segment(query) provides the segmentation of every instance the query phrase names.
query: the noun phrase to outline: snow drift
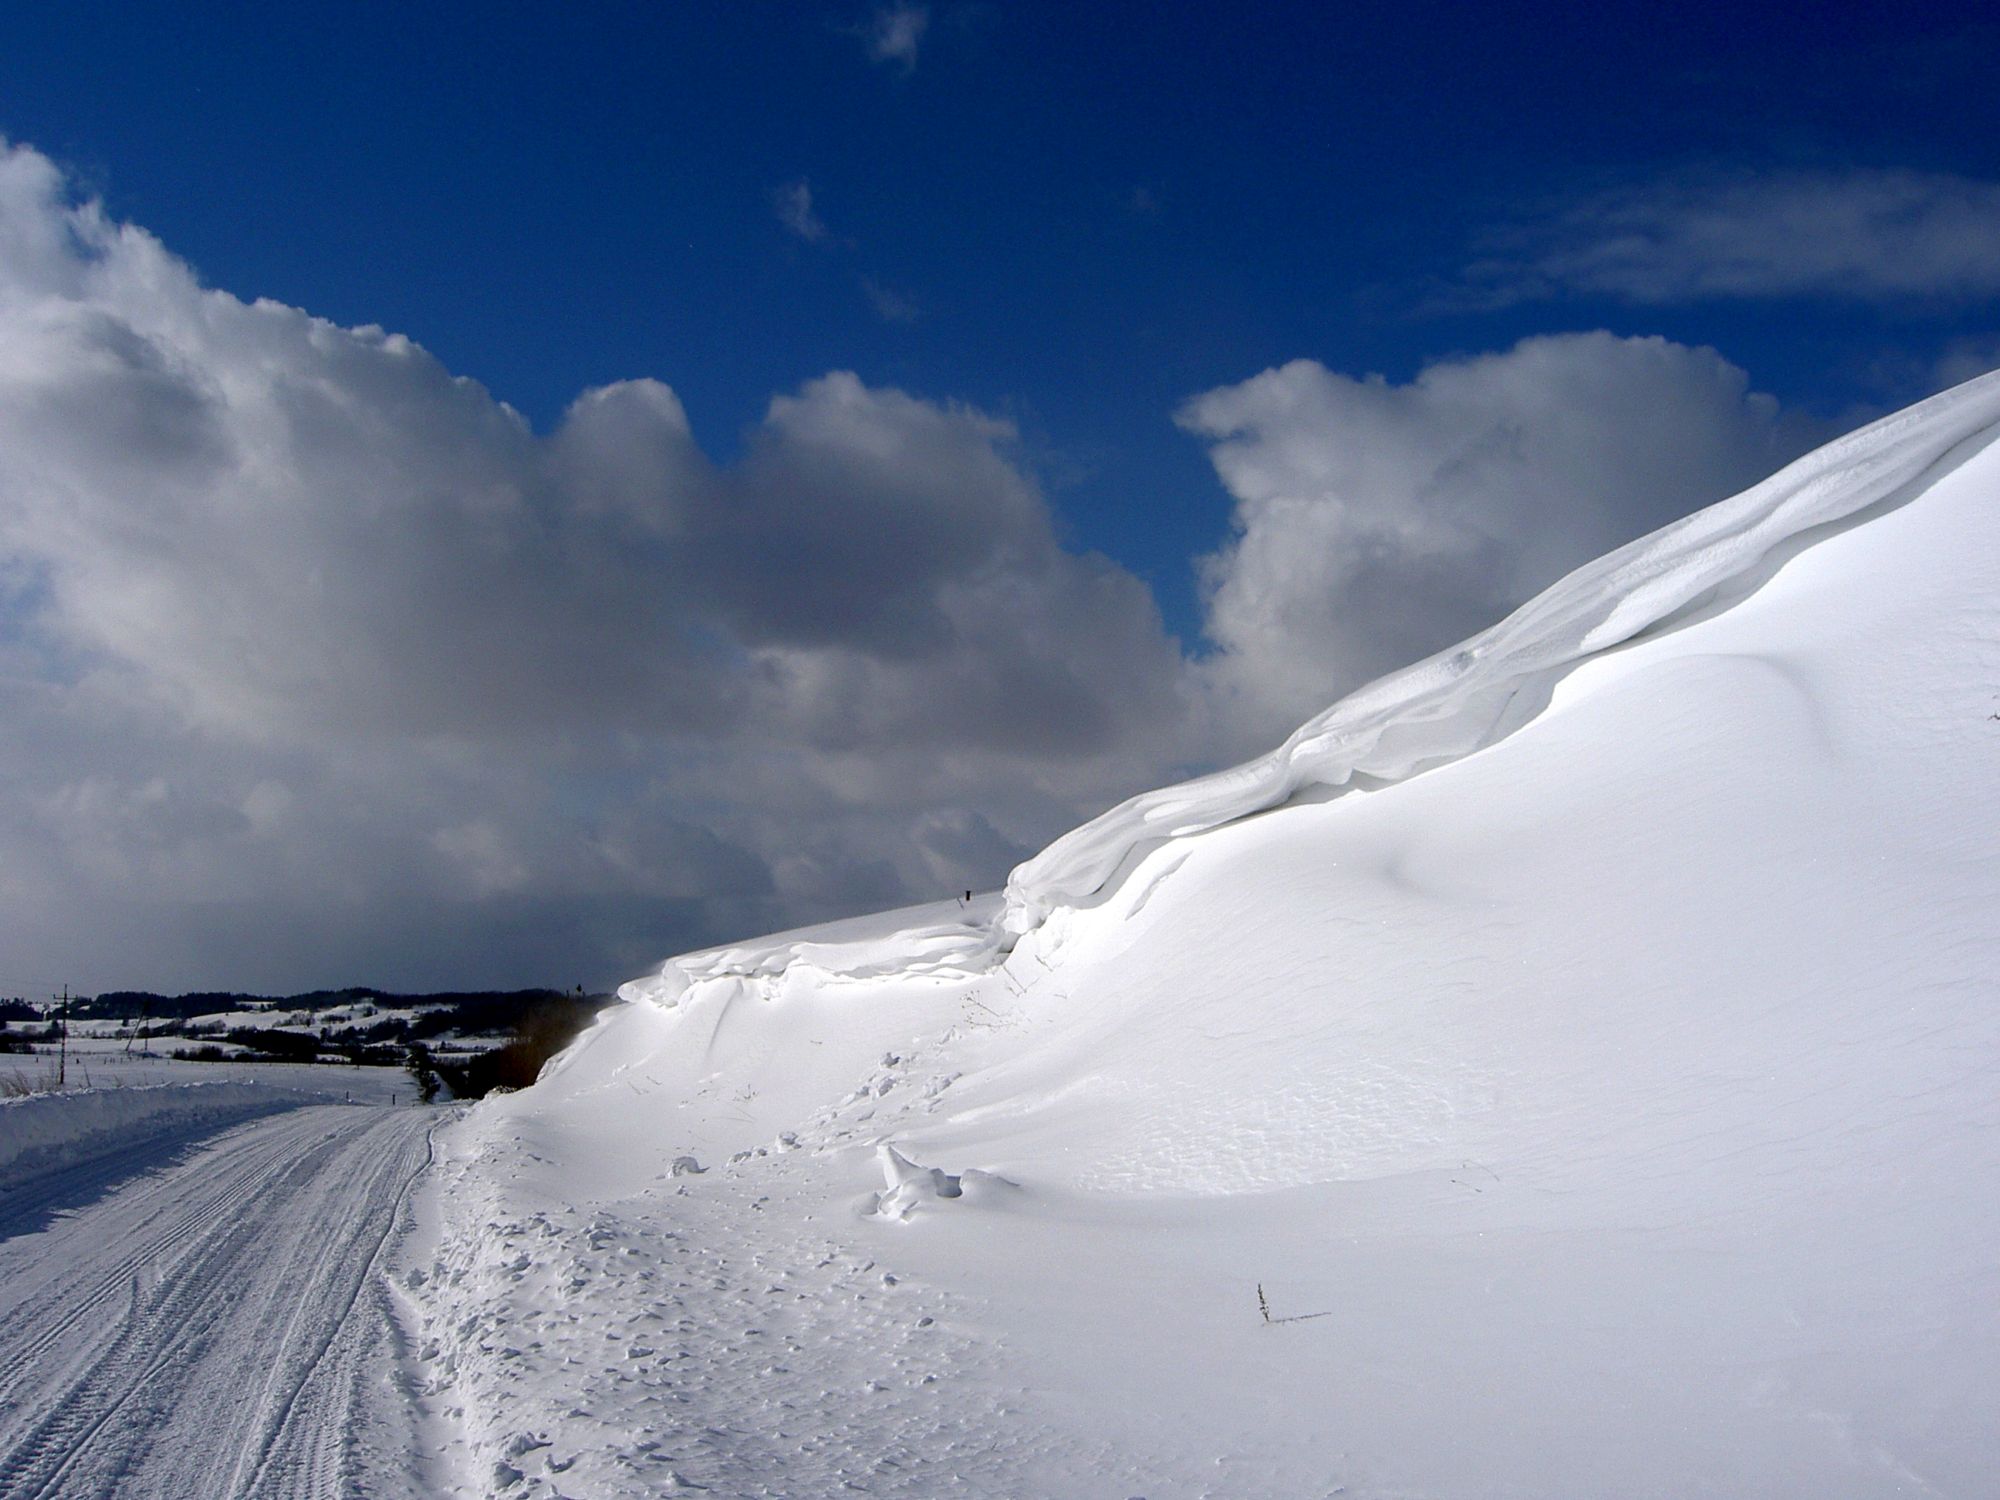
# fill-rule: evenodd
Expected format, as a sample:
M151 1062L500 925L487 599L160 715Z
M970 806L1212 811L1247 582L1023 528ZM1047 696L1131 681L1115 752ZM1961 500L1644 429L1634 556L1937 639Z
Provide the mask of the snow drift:
M1690 607L1723 605L1753 589L1779 551L1910 497L1990 441L2000 416L2000 376L1988 376L1842 438L1798 460L1752 489L1673 524L1579 568L1492 628L1462 644L1364 687L1309 721L1272 753L1223 772L1136 797L1070 833L1015 870L1008 883L1004 924L1012 933L1032 930L1057 906L1092 898L1153 839L1184 836L1279 805L1305 788L1341 789L1362 777L1392 782L1490 745L1540 711L1554 682L1583 661L1673 622Z
M1976 1496L1989 1488L2000 1390L2000 923L2000 377L1987 377L1854 435L1736 498L1579 571L1467 646L1362 690L1251 765L1131 801L1025 864L1002 898L916 909L678 958L628 994L533 1090L479 1107L449 1143L440 1177L447 1225L425 1279L440 1389L459 1410L466 1493L504 1471L513 1494L644 1494L687 1483L732 1493L1233 1496Z
M1786 551L1908 499L1991 440L2000 415L2000 372L1953 389L1811 452L1748 491L1659 530L1576 570L1489 631L1361 688L1303 725L1280 748L1241 765L1132 798L1062 837L1012 872L1002 899L955 913L947 902L670 958L655 978L626 987L626 998L672 1003L695 981L729 976L769 980L800 963L826 975L865 977L892 972L976 967L998 956L1057 909L1096 900L1158 842L1203 831L1277 806L1305 791L1335 792L1361 782L1391 782L1468 755L1504 737L1541 711L1555 682L1583 661L1706 608L1721 607L1751 591Z

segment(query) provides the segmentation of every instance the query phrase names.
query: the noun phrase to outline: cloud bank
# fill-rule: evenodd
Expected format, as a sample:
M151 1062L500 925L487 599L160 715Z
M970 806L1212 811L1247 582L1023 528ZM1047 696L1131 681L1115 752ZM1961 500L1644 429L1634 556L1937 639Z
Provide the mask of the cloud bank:
M774 400L735 465L712 465L668 386L642 379L587 391L548 435L405 339L206 289L152 237L73 201L48 160L19 148L0 158L0 747L0 863L14 873L1 934L8 952L95 954L106 983L272 982L286 955L240 944L236 922L323 973L409 983L554 976L519 969L522 924L542 924L543 946L607 963L589 913L629 929L633 964L699 935L999 879L1011 859L1163 757L1158 736L1178 720L1180 658L1144 585L1109 561L1063 550L1006 422L833 373ZM394 973L366 967L400 943ZM0 976L20 989L62 973ZM422 910L431 934L400 932Z
M1570 564L1755 478L1802 443L1802 432L1713 351L1589 333L1437 365L1400 387L1299 362L1195 398L1180 413L1237 502L1233 539L1203 564L1212 652L1192 660L1165 631L1148 587L1112 560L1071 551L1005 420L832 372L773 399L730 465L710 461L670 387L644 378L587 390L547 433L404 338L209 289L144 230L111 221L31 149L0 150L0 994L50 988L604 983L695 944L999 882L1012 862L1129 792L1266 745L1341 691L1484 624Z

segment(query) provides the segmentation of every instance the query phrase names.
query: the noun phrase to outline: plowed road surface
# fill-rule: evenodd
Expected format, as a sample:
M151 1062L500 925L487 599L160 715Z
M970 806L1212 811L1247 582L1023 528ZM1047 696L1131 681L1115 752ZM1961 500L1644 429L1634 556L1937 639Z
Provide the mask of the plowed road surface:
M293 1109L200 1141L161 1142L42 1181L0 1201L0 1497L308 1497L409 1495L423 1488L411 1469L413 1400L399 1382L399 1340L380 1263L412 1182L428 1161L429 1110L331 1106Z

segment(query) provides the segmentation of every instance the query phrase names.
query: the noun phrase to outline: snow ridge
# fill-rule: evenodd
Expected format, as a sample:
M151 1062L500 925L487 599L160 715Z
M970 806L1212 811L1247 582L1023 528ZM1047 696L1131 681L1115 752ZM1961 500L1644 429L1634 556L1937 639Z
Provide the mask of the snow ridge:
M787 978L862 979L901 973L968 973L990 968L1058 911L1105 902L1150 849L1274 808L1302 794L1336 794L1361 782L1391 783L1467 756L1505 739L1543 711L1558 680L1594 656L1748 596L1783 556L1919 494L2000 434L2000 371L1954 388L1815 450L1757 485L1578 568L1486 632L1365 686L1305 723L1278 749L1240 765L1134 797L1062 836L1012 872L1002 898L915 908L675 957L654 976L621 987L622 997L672 1006L701 981L734 979L772 996Z
M1713 591L1749 592L1763 563L1788 543L1914 494L1992 439L2000 422L2000 372L1994 372L1854 432L1807 455L1747 491L1656 531L1577 569L1486 632L1363 687L1304 724L1278 749L1242 765L1134 797L1058 839L1011 873L1002 924L1017 937L1039 927L1057 907L1087 903L1161 840L1194 834L1279 805L1307 788L1343 789L1359 777L1392 782L1484 749L1536 716L1558 677L1704 601Z

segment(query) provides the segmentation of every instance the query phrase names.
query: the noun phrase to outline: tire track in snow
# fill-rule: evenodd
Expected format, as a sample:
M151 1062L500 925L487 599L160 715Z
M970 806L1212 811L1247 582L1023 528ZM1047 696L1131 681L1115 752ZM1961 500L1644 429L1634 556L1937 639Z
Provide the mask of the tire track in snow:
M219 1180L204 1179L191 1185L196 1202L181 1215L168 1221L158 1233L145 1236L122 1256L108 1257L103 1264L85 1268L97 1281L90 1287L65 1284L43 1289L22 1306L5 1311L6 1323L23 1325L31 1331L21 1343L7 1349L10 1360L25 1365L45 1357L52 1348L92 1334L92 1315L100 1303L116 1294L132 1292L134 1278L145 1268L166 1260L173 1248L191 1235L197 1234L256 1190L256 1168L265 1158L283 1158L283 1143L258 1140L246 1144L236 1172ZM75 1190L77 1182L66 1182L50 1189L25 1208L36 1213ZM5 1387L0 1385L0 1409L4 1409ZM102 1172L91 1172L88 1181L96 1181Z
M130 1182L110 1197L33 1234L0 1244L0 1278L27 1291L0 1319L0 1498L88 1495L316 1496L355 1492L349 1479L371 1438L406 1439L411 1425L395 1409L408 1398L380 1377L395 1333L378 1272L409 1185L426 1161L429 1112L329 1107L303 1109L229 1132L181 1166Z
M346 1296L335 1321L320 1317L308 1332L282 1382L275 1377L266 1389L268 1436L245 1483L239 1480L251 1455L246 1450L232 1494L302 1496L386 1493L395 1478L411 1483L406 1460L416 1441L414 1410L407 1404L372 1413L378 1422L387 1417L394 1428L394 1440L367 1445L357 1438L372 1383L384 1376L383 1341L393 1344L399 1367L407 1351L387 1286L387 1260L398 1231L408 1223L407 1184L415 1180L399 1156L389 1156L376 1171L396 1176L403 1186L364 1195L373 1206L368 1227L356 1240L374 1236L365 1261L333 1294ZM422 1174L435 1161L435 1122L424 1132ZM364 1473L388 1459L389 1474ZM414 1402L408 1385L396 1387L405 1403Z

